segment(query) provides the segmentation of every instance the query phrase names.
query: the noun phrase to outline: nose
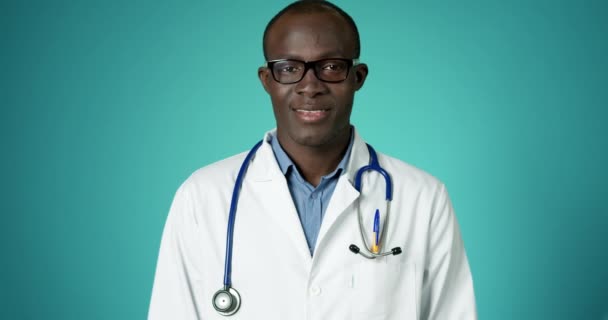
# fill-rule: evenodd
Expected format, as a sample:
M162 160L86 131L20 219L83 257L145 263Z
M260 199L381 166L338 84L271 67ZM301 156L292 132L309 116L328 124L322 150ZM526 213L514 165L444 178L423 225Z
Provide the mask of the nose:
M296 92L311 98L321 94L327 93L328 89L325 83L317 78L313 69L314 68L309 68L306 72L304 76L301 81L296 84Z

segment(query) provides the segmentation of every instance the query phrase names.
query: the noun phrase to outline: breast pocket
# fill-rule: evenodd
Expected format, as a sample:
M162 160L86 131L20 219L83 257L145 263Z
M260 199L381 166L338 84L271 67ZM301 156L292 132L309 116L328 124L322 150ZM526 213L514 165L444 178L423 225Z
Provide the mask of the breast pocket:
M371 260L366 259L350 267L350 285L352 292L352 315L351 319L356 320L363 319L370 320L417 319L415 283L415 265L402 263L390 256Z

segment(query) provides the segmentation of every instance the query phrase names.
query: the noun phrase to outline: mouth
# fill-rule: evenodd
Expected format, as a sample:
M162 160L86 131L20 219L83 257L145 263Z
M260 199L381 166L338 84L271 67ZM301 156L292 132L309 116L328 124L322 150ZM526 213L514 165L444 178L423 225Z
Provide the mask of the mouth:
M300 108L292 109L295 113L298 118L304 122L309 123L313 123L321 121L329 116L331 110L327 108L318 107L320 108L316 108L306 109Z

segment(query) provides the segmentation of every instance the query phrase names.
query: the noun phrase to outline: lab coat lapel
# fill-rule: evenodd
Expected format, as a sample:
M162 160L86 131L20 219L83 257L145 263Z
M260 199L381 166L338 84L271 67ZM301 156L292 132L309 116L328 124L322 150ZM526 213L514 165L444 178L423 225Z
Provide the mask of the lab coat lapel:
M354 181L356 173L359 168L369 164L369 153L366 145L355 130L353 146L351 153L350 158L346 167L346 172L340 177L330 201L321 225L317 242L317 248L319 248L338 218L359 198L360 194L354 187ZM354 215L356 211L351 211Z
M264 190L256 193L257 200L265 210L263 214L269 217L277 225L276 232L283 232L287 238L291 240L298 253L310 263L311 257L301 223L294 204L285 178L281 172L273 152L271 146L268 142L269 132L264 136L264 142L256 154L256 157L252 163L250 174L252 178L252 183L256 190Z

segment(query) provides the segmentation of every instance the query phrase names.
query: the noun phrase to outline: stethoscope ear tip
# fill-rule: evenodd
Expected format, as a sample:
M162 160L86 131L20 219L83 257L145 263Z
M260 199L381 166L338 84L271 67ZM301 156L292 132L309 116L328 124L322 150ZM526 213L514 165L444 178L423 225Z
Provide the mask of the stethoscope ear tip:
M401 247L398 247L392 248L390 252L379 253L377 254L372 253L370 254L365 254L363 251L362 253L360 249L357 245L353 244L352 243L349 247L349 250L355 254L360 254L365 257L369 259L376 259L374 258L390 255L398 255L402 253L402 251Z

